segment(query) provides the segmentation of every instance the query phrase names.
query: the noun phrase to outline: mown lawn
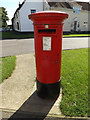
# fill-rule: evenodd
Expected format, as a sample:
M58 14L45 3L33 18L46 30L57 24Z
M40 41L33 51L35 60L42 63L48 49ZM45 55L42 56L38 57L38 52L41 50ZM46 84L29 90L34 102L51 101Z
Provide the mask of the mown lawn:
M9 56L11 57L0 58L0 67L1 65L0 70L0 75L1 73L0 77L1 75L0 79L0 83L3 82L4 79L6 79L11 76L12 73L15 68L16 64L16 57L14 56Z
M87 117L88 115L88 48L84 49L80 49L72 50L63 51L62 56L62 75L61 73L62 80L61 84L63 91L63 95L62 100L60 104L60 108L63 114L67 116L82 116Z

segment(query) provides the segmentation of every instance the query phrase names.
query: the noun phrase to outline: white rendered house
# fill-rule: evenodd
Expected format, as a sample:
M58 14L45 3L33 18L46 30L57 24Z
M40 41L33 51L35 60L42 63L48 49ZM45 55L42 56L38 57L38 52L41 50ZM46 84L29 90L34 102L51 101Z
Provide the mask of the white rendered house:
M31 22L29 18L28 19L28 15L29 15L36 12L47 10L49 9L49 6L46 0L44 0L44 3L43 0L40 0L37 2L33 0L24 0L24 2L20 5L19 3L19 7L16 11L12 20L13 28L15 31L26 32L30 32L34 31L33 28L32 20Z
M89 3L81 2L77 2L74 0L71 1L67 0L67 2L63 1L65 2L52 2L55 0L23 0L25 1L21 4L19 4L19 8L17 8L17 9L12 20L13 29L16 31L23 32L32 32L34 31L32 22L28 17L28 15L36 12L47 10L56 10L68 13L69 14L69 18L68 19L64 21L63 31L67 32L71 32L75 31L73 32L84 31L90 31L89 28L90 30L90 22L88 21L88 17L90 13L89 7ZM57 0L59 1L61 0ZM37 1L39 2L36 2Z
M25 32L30 32L34 31L33 28L32 20L31 22L30 19L29 20L28 15L36 12L47 10L49 9L49 4L48 6L47 1L43 2L43 0L41 0L38 2L37 2L33 0L24 0L24 2L20 5L19 3L19 8L17 9L12 20L13 25L13 29L16 31Z

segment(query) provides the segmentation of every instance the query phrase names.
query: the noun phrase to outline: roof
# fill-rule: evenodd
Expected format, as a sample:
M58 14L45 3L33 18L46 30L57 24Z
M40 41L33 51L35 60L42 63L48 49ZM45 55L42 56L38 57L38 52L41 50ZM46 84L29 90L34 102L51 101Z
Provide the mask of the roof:
M78 4L82 6L82 10L86 10L90 11L90 6L89 2L77 2Z
M19 2L19 6L16 10L14 14L14 18L15 16L15 15L21 8L25 2L27 0L24 0L21 5Z
M58 7L65 8L72 9L72 8L68 2L49 2L47 3L51 6L49 7Z
M52 0L47 0L49 5L51 6L49 7L58 7L70 9L73 9L74 4L76 6L78 6L82 9L80 10L85 10L90 11L89 2L77 2L73 0L74 1L61 2L55 2ZM59 1L61 0L57 0Z
M73 6L74 5L81 6L82 10L85 10L90 11L89 2L77 2L74 0L63 0L63 3L62 0L57 0L55 1L57 2L53 2L56 0L48 0L47 1L51 8L52 7L61 7L62 8L73 9L72 5ZM15 18L15 14L17 13L17 11L19 11L25 2L27 0L24 0L21 5L20 3L18 8L17 8L15 13L14 12L14 16Z

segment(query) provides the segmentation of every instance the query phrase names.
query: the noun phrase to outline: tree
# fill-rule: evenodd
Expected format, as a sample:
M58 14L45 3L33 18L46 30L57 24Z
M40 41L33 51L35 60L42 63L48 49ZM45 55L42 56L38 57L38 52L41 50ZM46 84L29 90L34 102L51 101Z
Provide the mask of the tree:
M9 19L7 15L7 12L5 8L4 7L0 7L0 27L4 28L7 27L7 22Z

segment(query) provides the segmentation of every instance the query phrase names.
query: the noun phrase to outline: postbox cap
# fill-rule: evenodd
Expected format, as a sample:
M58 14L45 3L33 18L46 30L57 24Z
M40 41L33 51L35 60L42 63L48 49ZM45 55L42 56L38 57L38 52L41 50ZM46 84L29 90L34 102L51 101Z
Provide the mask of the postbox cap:
M31 19L34 23L41 22L41 23L44 22L51 23L55 22L59 22L59 23L63 22L67 17L68 19L68 14L64 12L58 11L49 10L47 11L42 11L31 14L28 16L30 20Z

